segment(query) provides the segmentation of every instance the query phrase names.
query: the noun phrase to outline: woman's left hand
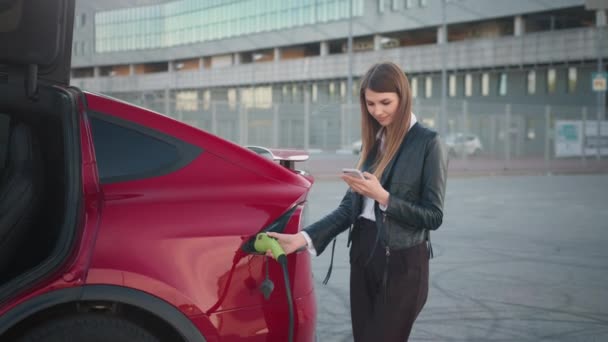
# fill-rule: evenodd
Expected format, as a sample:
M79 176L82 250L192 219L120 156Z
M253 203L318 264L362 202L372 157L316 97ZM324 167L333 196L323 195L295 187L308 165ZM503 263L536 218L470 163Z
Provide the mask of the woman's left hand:
M380 183L376 176L368 172L364 172L363 174L366 179L362 179L355 177L347 175L341 175L341 177L350 187L354 191L362 195L376 200L379 204L384 205L388 205L389 192L384 189Z

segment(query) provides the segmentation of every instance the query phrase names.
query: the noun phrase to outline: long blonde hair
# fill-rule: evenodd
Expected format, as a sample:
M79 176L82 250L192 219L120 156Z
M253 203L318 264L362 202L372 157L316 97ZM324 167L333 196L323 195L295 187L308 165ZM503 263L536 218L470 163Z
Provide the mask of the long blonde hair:
M411 107L412 97L409 82L405 74L400 67L391 62L384 62L373 65L366 73L361 81L360 93L361 127L362 146L361 157L356 167L361 168L369 155L374 145L376 138L381 126L367 110L365 94L366 89L381 93L386 92L396 93L399 98L399 104L392 123L386 127L385 146L384 153L378 153L376 159L372 165L373 173L379 180L387 166L398 150L400 145L408 131L411 120Z

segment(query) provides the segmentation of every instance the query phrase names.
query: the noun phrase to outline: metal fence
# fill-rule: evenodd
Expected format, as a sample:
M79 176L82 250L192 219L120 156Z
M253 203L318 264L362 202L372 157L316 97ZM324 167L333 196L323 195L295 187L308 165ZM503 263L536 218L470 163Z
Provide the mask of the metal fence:
M353 142L360 140L360 113L359 104L327 103L272 103L254 106L250 104L220 101L194 101L185 105L172 99L142 97L130 102L157 111L241 145L257 145L270 147L293 148L333 152L338 151L351 151ZM591 139L584 134L586 125L597 127L595 107L507 104L472 102L465 101L448 101L447 123L448 135L467 134L477 138L481 148L473 153L459 152L453 157L462 158L488 157L508 162L515 159L535 158L549 161L560 157L556 150L556 144L569 142L557 141L561 138L555 128L561 119L582 123L575 132L570 132L567 138L582 145L581 152ZM414 104L414 109L419 121L432 128L437 126L439 106ZM570 155L582 159L599 157L599 153L608 154L608 124L595 140L598 147L603 146L602 150L586 148L586 153Z

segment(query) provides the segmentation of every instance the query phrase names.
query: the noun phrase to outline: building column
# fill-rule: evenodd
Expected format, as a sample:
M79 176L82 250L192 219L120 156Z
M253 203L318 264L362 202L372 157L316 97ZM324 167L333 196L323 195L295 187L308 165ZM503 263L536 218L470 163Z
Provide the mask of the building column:
M234 53L233 56L233 64L235 65L239 65L243 62L242 61L241 53Z
M168 63L168 72L173 72L175 70L174 61L170 61L166 62Z
M129 64L129 75L135 75L135 65L133 64Z
M96 66L93 69L93 76L96 78L100 76L100 67Z
M377 51L382 49L382 36L378 35L374 35L373 38L373 47L374 51Z
M517 36L522 36L525 32L525 19L522 17L524 16L519 15L514 17L514 35Z
M437 27L437 44L440 44L447 43L447 25L445 32L441 26Z
M325 56L329 55L329 43L326 41L322 41L320 44L320 56Z
M275 47L274 50L274 61L280 61L282 57L281 51L279 47Z

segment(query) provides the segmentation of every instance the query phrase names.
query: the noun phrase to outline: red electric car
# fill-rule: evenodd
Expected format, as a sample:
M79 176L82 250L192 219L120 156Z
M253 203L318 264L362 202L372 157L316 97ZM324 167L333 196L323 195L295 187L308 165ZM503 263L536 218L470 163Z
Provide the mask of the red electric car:
M292 316L294 341L314 341L316 309L309 253L299 253L288 256L289 288L285 287L280 264L252 250L252 239L261 231L298 232L307 196L312 184L312 177L293 169L294 160L304 159L290 151L279 153L256 148L272 157L267 158L208 133L162 115L117 100L68 86L69 80L74 0L0 0L0 211L0 341L100 341L123 342L148 341L286 341ZM293 316L289 315L288 288L293 298Z

